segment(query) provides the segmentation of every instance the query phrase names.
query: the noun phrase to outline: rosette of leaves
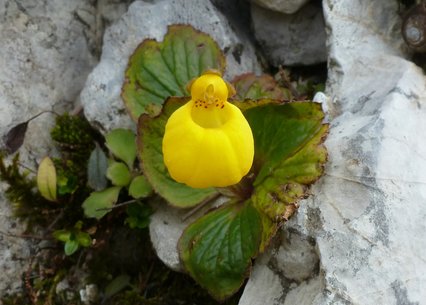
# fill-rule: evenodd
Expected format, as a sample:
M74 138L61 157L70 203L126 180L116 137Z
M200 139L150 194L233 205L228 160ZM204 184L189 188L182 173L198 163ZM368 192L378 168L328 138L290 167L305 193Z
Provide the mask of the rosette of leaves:
M256 76L250 73L235 78L234 83L238 93L234 102L242 111L252 129L255 145L255 156L251 171L239 184L229 187L229 200L220 207L210 211L187 227L178 244L180 257L187 272L218 300L224 300L239 289L249 274L252 260L265 249L279 227L295 212L299 200L307 196L309 187L322 175L327 153L323 143L329 127L323 123L324 115L319 104L308 101L287 102L292 98L289 90L279 87L270 76ZM144 173L155 191L174 207L187 208L195 206L217 196L218 191L214 189L194 189L174 181L169 175L163 162L161 144L166 122L170 115L189 99L184 85L207 69L215 69L223 72L225 67L224 56L217 45L208 35L195 30L191 26L175 25L170 27L162 42L147 40L140 45L130 59L122 94L123 99L132 118L138 122L138 152Z

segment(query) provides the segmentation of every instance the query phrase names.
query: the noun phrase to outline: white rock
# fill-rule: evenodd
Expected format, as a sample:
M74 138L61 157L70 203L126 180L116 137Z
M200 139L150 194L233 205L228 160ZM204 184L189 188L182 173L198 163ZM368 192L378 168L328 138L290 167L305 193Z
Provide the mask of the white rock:
M97 62L96 54L98 33L102 34L103 27L97 23L109 10L103 6L115 0L104 0L95 7L93 1L79 0L25 1L3 0L0 5L0 145L3 149L3 137L14 126L23 122L42 111L51 110L61 113L66 110L72 110L89 73ZM21 276L28 267L31 248L30 242L24 239L0 234L0 296L17 291L22 287ZM50 131L56 117L49 112L29 123L28 129L23 146L20 150L22 163L34 170L37 161L50 152L53 146L50 139ZM0 200L0 232L19 235L24 227L14 219L10 210L11 204L1 195ZM5 186L1 184L2 194Z
M90 122L104 132L119 127L134 128L134 124L130 120L120 96L125 71L129 57L140 43L147 38L155 38L158 42L162 40L167 30L167 26L173 24L191 24L196 28L211 35L218 43L222 49L226 49L227 69L225 76L229 79L239 74L250 71L259 72L260 66L254 53L254 49L250 42L241 40L233 31L226 20L208 0L199 1L193 0L174 0L168 1L162 0L154 3L139 1L135 1L129 8L128 12L116 23L107 30L104 39L104 46L100 63L91 74L81 95L81 99L85 109L85 113Z
M254 2L259 5L268 9L276 11L287 14L292 14L296 12L310 0L251 0Z
M307 235L310 231L305 222L314 220L306 218L307 210L307 203L305 199L298 212L279 233L267 250L256 260L255 265L239 302L240 305L258 305L263 304L274 305L289 304L287 305L300 304L312 304L310 303L301 303L302 300L318 300L317 295L319 287L323 287L323 278L319 276L319 260L314 239ZM304 291L303 295L299 294L300 289Z
M290 305L301 304L319 304L323 299L323 295L318 295L318 291L324 289L323 277L319 276L305 282L302 282L299 286L291 287L291 288L286 295L284 304L282 302L276 304Z
M315 243L312 239L302 235L298 232L287 229L281 232L281 244L277 251L273 254L276 260L275 264L278 269L282 270L282 274L288 279L293 281L300 282L309 279L316 270L318 266L318 256L314 248Z
M177 248L177 244L183 231L190 222L182 220L186 212L184 210L174 209L164 203L156 206L156 212L151 217L149 228L150 228L150 238L158 257L170 268L177 271L182 270L182 268Z
M280 275L269 267L268 264L272 254L269 250L268 252L258 258L251 275L245 287L244 293L240 299L239 304L250 305L257 305L262 304L275 305L279 301L279 297L284 289L283 286Z
M14 126L45 110L61 111L71 108L83 85L87 75L95 63L95 59L90 52L88 43L83 33L86 27L75 18L74 13L77 8L91 10L87 1L58 1L39 3L32 1L0 1L0 130L1 138ZM0 234L0 295L14 292L21 288L21 275L28 268L31 246L28 240ZM54 118L52 114L45 114L30 123L21 154L23 162L31 168L35 168L35 162L49 152L51 143L49 134ZM19 235L23 229L21 224L15 221L10 210L10 203L2 196L0 200L0 231Z
M261 7L252 3L251 11L254 33L257 40L264 51L267 58L273 66L277 66L282 65L286 66L303 65L308 65L326 62L327 57L325 40L326 38L324 21L321 7L313 4L308 4L295 14L289 15L272 11Z
M422 130L426 130L426 81L424 73L412 63L404 59L402 40L398 32L400 19L397 13L397 3L385 0L357 2L349 0L325 0L324 4L326 21L328 25L329 67L328 95L337 97L333 109L330 133L326 142L329 152L329 159L325 175L314 188L312 198L303 202L297 216L288 223L291 228L314 238L319 259L319 271L316 277L293 287L286 282L273 296L268 296L269 304L323 305L328 304L425 304L426 294L424 287L426 280L426 241L424 234L426 227L426 212L424 205L426 198L426 135ZM255 287L247 285L239 305L258 305L266 302L250 303L245 300L276 283L276 278L268 282L271 277L257 278L255 272L250 280L259 284ZM276 275L282 274L282 270L259 261L254 270L267 268ZM313 279L319 283L312 286Z
M29 1L22 5L15 1L7 1L0 7L2 19L0 25L0 38L2 42L0 49L0 128L2 136L16 124L23 122L41 111L48 110L62 111L73 107L73 102L79 94L88 74L95 63L95 59L90 52L87 40L84 35L85 26L75 17L74 13L78 8L87 10L94 9L83 1L52 1L44 5L37 5L35 1ZM31 122L24 149L30 153L30 159L36 160L41 154L46 153L49 140L49 130L52 125L54 118L52 114L45 114L38 119Z
M27 266L25 262L28 262L31 256L31 247L28 241L22 238L17 237L22 231L21 227L22 225L12 217L9 204L4 197L4 184L1 182L0 187L1 194L0 195L0 295L4 295L7 293L12 293L18 291L21 287L21 276Z

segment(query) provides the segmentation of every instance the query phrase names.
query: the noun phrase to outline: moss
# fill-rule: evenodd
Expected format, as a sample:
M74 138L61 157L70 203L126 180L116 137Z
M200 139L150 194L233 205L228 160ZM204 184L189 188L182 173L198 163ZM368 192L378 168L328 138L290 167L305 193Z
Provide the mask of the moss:
M63 204L63 214L67 216L64 220L63 227L73 226L73 224L84 217L83 211L80 204L87 198L92 190L87 187L87 166L91 151L95 148L96 142L102 142L103 139L98 132L93 129L84 117L65 114L56 118L56 123L51 132L52 139L56 142L61 154L61 158L53 158L57 174L58 195L60 196L60 200Z
M55 126L51 132L52 139L56 142L61 153L61 158L53 158L57 173L58 183L58 194L60 198L60 205L45 200L36 190L36 183L34 177L30 177L28 172L22 171L19 162L19 154L15 155L10 165L6 164L5 155L0 155L0 179L8 184L5 194L8 200L12 203L15 216L27 222L29 231L35 226L43 228L49 227L55 218L58 226L66 227L71 226L83 217L83 212L81 208L81 204L91 191L86 185L87 178L86 173L87 163L91 152L95 146L95 141L101 139L100 135L95 131L85 119L81 117L65 114L57 117Z
M16 154L13 158L10 164L6 163L5 156L0 154L0 180L7 183L7 187L5 193L6 198L11 202L15 216L26 221L30 230L33 225L45 226L52 217L49 213L50 213L57 208L50 202L44 199L36 190L36 183L34 178L30 177L28 171L22 171L19 162L19 154Z
M71 116L67 114L56 117L56 123L54 127L51 132L51 136L53 140L57 142L60 147L64 151L74 151L78 150L81 152L91 153L89 152L94 148L94 144L93 140L97 135L97 133L83 117L77 116Z
M96 140L102 142L103 140L99 133L93 129L84 117L76 116L71 116L67 114L56 117L56 123L51 132L51 137L56 143L61 153L61 159L56 160L55 165L64 171L63 177L76 177L80 180L80 184L85 184L86 173L87 169L87 163L91 152L95 147ZM81 181L82 178L85 181Z

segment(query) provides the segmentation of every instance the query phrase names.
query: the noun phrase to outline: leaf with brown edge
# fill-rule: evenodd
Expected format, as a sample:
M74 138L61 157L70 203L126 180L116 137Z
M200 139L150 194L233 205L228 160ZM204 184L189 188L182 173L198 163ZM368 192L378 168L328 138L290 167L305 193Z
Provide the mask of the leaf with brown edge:
M231 82L235 88L237 92L235 99L243 100L248 99L256 100L259 99L273 99L285 101L288 101L292 99L292 96L289 90L278 85L274 78L272 76L265 74L258 76L252 73L246 73L238 76Z
M259 213L252 205L251 200L240 203L229 203L203 216L187 227L179 241L178 247L180 256L185 268L193 278L215 298L221 301L232 295L239 289L250 272L251 260L257 255L262 233L262 221Z
M261 182L255 183L255 191L253 195L253 199L254 205L260 209L272 219L278 220L287 220L292 212L288 210L289 206L308 196L308 187L313 183L322 175L327 157L327 152L325 147L322 143L328 130L328 125L323 125L313 137L296 153L283 161L276 167L274 171ZM289 213L287 217L285 213Z
M261 250L265 248L276 231L277 226L288 219L297 210L297 202L309 195L309 188L323 173L325 164L327 160L327 151L323 143L328 131L328 125L323 123L324 114L320 104L311 102L293 102L281 104L264 102L260 107L249 107L243 112L247 119L252 129L255 142L255 158L252 170L256 176L253 184L254 188L251 199L254 207L258 209L267 218L263 219L263 233L261 245Z
M170 25L162 43L151 39L144 40L137 48L130 58L121 95L128 111L133 120L137 121L140 115L146 113L153 115L158 113L164 101L171 96L188 96L189 94L186 88L187 83L192 79L199 76L207 69L215 69L223 73L225 68L225 57L215 41L210 36L195 29L189 25Z

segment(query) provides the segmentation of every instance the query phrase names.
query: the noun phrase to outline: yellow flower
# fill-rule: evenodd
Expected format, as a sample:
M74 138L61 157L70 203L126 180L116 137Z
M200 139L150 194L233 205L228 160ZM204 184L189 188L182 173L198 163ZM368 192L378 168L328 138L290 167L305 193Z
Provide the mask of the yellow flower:
M163 150L164 162L172 178L177 181L195 188L218 187L224 187L238 183L249 171L253 162L254 152L253 136L249 125L239 108L231 104L227 100L230 88L217 72L208 71L193 82L190 86L191 100L173 113L166 124L163 142Z

